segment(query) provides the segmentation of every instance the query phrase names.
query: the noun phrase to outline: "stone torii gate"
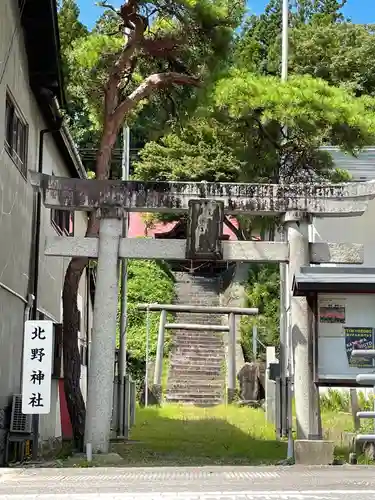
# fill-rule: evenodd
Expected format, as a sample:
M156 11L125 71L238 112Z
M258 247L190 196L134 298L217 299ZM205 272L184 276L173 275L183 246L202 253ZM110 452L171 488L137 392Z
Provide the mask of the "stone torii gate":
M100 223L100 238L69 237L57 236L46 239L45 255L56 256L98 258L96 294L93 327L86 423L86 442L92 444L93 451L107 452L109 445L112 402L118 283L118 258L177 260L182 259L221 260L235 262L289 262L289 271L291 278L300 267L314 263L363 263L363 246L354 244L308 243L308 226L312 217L361 216L367 208L367 200L375 195L374 183L350 183L342 185L276 185L176 182L101 181L61 178L32 172L31 176L34 187L40 189L46 208L91 211L96 210ZM291 321L295 366L295 395L298 439L320 439L318 420L318 392L313 380L311 357L313 347L310 326L310 312L306 299L302 297L291 297ZM185 213L190 210L190 234L188 240L122 239L122 219L127 211ZM282 216L289 242L220 241L224 214Z

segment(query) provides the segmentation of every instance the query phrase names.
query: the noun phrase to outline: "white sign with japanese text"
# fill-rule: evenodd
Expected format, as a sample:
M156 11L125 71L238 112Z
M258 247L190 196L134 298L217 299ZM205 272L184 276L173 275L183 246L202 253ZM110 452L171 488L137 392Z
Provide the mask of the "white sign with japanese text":
M53 353L53 322L42 320L25 321L23 356L22 404L22 414L48 414L50 411L51 399L51 384Z

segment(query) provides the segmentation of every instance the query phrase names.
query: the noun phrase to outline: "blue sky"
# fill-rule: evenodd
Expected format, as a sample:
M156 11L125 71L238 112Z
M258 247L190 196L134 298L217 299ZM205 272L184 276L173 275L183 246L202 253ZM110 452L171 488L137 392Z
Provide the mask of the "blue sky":
M354 23L375 23L375 17L374 0L348 0L347 5L344 10L345 15L351 18ZM103 9L95 5L96 0L77 0L81 13L81 21L90 28L94 25L96 19L100 16ZM248 0L248 7L251 12L256 14L261 13L268 2L268 0ZM110 3L116 7L122 3L120 0L112 0Z

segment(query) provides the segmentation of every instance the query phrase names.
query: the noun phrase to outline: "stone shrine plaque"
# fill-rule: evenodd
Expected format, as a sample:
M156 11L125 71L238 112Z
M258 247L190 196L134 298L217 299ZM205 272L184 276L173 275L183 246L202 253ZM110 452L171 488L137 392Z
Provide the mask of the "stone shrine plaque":
M201 199L203 200L189 200L189 213L187 229L186 258L190 260L223 260L222 243L224 212L224 205L221 201Z

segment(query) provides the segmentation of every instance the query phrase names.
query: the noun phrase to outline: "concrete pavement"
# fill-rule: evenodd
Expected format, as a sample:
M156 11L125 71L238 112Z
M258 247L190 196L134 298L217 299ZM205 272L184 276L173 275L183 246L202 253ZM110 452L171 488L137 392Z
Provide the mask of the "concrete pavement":
M7 469L0 469L0 500L196 500L343 500L375 500L375 468L363 466L307 467L291 466L293 467L210 467L188 468L103 468Z

